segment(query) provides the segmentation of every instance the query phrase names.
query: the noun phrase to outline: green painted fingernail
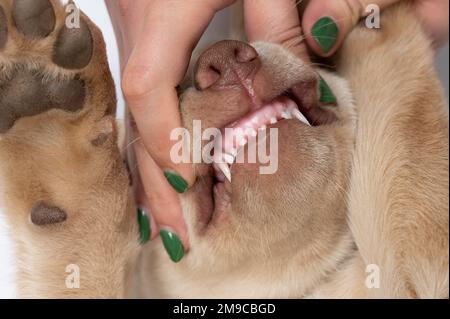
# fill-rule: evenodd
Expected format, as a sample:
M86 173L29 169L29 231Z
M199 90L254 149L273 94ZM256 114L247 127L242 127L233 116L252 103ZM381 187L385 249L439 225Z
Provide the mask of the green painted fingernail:
M337 25L332 18L328 17L323 17L317 21L312 28L311 32L312 36L321 48L324 53L328 53L334 46L337 40L339 34L339 30Z
M137 210L137 215L140 232L140 243L143 245L149 241L151 236L151 228L148 216L143 209L139 208Z
M161 231L160 229L160 235L164 246L171 260L176 263L180 261L184 256L185 253L183 245L181 241L178 236L174 233L173 232L162 229Z
M321 76L319 82L319 87L320 95L319 100L321 103L328 104L335 104L337 103L337 99L336 97L329 86L326 82Z
M184 193L187 189L188 187L188 183L179 175L172 171L168 170L164 171L164 173L166 178L172 187L179 193Z

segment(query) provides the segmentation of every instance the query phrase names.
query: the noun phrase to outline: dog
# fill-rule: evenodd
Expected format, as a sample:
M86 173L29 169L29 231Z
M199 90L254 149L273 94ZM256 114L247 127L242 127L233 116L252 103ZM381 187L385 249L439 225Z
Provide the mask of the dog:
M279 45L226 40L217 43L199 57L191 85L180 94L180 107L184 126L192 133L194 120L201 120L203 127L223 128L250 121L258 136L269 135L271 129L277 129L279 162L275 175L259 174L260 163L235 163L219 170L212 164L195 164L197 181L188 192L180 196L190 238L190 252L178 263L172 263L166 255L160 240L140 247L132 187L118 144L118 130L114 119L115 105L114 87L108 67L103 40L99 29L83 14L78 28L67 28L65 8L56 0L1 0L0 5L0 162L2 202L17 251L17 288L19 297L72 298L153 298L448 298L448 113L441 86L433 68L433 54L430 43L407 3L392 6L383 13L383 27L378 30L370 30L361 25L353 31L335 59L336 70L331 72L306 63ZM283 107L273 118L252 122L262 111L274 115L275 104ZM79 285L71 285L69 273L73 269L79 274ZM248 144L238 150L244 154L250 152ZM324 89L330 98L323 100Z

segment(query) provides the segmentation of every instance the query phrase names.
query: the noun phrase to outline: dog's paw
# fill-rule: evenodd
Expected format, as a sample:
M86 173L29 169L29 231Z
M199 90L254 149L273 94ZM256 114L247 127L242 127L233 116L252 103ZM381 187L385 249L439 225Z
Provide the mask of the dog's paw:
M57 0L0 0L0 190L1 208L11 228L11 235L16 244L19 295L26 297L65 297L69 296L98 297L124 296L125 290L125 275L138 245L138 233L133 202L131 198L127 172L123 164L118 147L115 121L113 117L115 110L115 89L106 59L105 47L101 33L93 23L70 3L65 8ZM67 286L65 270L68 265L76 265L82 273L81 288L72 290Z
M103 41L99 30L71 3L64 7L56 0L15 0L13 1L0 1L0 134L7 133L21 118L38 115L52 109L57 109L72 113L91 111L93 107L99 116L115 113L115 95L105 56Z

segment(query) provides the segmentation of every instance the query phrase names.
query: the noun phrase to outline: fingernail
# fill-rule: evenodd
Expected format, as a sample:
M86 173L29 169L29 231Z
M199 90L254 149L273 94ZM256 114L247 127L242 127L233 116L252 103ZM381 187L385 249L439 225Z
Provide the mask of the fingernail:
M185 253L183 245L181 241L178 236L174 233L170 231L162 229L160 231L160 235L164 246L171 260L176 263L180 261L184 256Z
M144 209L138 207L137 211L137 215L140 232L140 243L143 245L149 241L151 237L151 228L149 218L147 214Z
M328 53L334 46L337 40L339 34L339 30L337 25L332 18L328 17L323 17L317 21L312 28L311 32L312 36L321 48L324 53Z
M326 82L322 77L320 77L319 84L319 93L320 95L319 100L321 103L328 104L335 104L337 103L337 99L336 97L329 86Z
M164 174L170 185L179 193L183 193L187 190L188 186L188 183L179 175L173 171L171 170L166 170L165 169Z

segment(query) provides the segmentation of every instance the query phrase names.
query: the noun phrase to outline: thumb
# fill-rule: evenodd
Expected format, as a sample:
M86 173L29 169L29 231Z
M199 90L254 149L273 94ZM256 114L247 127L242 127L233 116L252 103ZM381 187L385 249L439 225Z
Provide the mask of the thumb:
M316 54L326 57L333 55L343 42L346 37L362 17L367 16L371 11L366 9L371 5L377 5L381 9L401 0L339 0L335 1L323 0L311 0L304 13L302 23L304 32L306 36L306 40L309 46Z

